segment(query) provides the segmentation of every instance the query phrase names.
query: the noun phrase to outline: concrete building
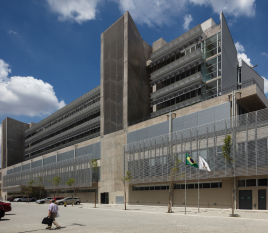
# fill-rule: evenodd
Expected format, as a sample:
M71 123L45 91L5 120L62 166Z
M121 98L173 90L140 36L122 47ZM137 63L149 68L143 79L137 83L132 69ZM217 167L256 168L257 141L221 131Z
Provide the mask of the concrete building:
M128 190L127 202L131 204L166 205L168 201L168 182L170 170L174 165L174 154L181 159L180 171L187 176L187 206L197 206L198 179L200 183L200 207L231 207L231 174L221 154L223 139L228 133L233 139L232 155L235 159L236 195L236 208L257 209L267 209L267 182L268 176L267 147L268 101L264 93L264 79L243 61L237 59L237 52L223 13L220 14L220 23L216 24L212 19L196 26L168 43L163 38L159 39L151 46L142 39L128 11L101 34L101 70L100 85L58 111L36 124L23 124L8 118L3 123L1 148L2 166L2 199L23 192L29 179L35 179L35 187L43 187L44 195L51 195L54 189L60 189L60 196L68 196L72 191L64 184L68 178L75 178L76 194L85 202L94 202L94 190L98 190L98 203L120 204L124 202L123 188L121 178L128 170L133 174L133 180ZM186 152L197 162L200 155L208 162L212 172L201 171L184 165ZM179 179L174 186L173 205L180 206L184 204L184 179ZM48 181L57 175L61 177L63 183L56 188ZM99 167L98 173L93 171L88 163L93 159L97 159ZM12 145L13 140L19 140L18 147ZM43 177L43 184L38 183L38 177ZM17 131L15 135L12 129L16 123Z

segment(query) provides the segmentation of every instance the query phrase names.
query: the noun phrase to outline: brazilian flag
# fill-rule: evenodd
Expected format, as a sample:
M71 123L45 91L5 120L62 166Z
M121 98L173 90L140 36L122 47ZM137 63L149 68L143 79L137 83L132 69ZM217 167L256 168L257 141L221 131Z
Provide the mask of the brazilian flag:
M194 167L198 168L198 164L186 153L186 165L190 165Z

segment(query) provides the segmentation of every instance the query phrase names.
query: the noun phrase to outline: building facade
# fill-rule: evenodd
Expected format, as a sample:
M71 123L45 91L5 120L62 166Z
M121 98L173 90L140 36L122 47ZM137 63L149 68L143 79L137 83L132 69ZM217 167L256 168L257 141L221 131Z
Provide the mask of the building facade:
M257 209L267 209L267 194L268 164L267 160L268 136L266 128L268 121L267 107L268 101L264 93L264 79L243 61L237 59L237 52L223 13L220 14L220 23L216 24L212 19L196 26L168 43L162 38L150 45L143 40L130 14L127 12L101 34L101 70L100 85L38 123L27 124L7 118L3 121L1 149L2 167L2 198L6 200L8 196L23 193L28 181L34 179L36 188L43 187L44 195L51 195L56 188L48 181L57 176L61 177L62 184L57 188L62 196L68 196L71 191L65 184L67 178L75 178L76 194L85 202L93 202L95 189L98 193L98 202L104 204L120 204L124 202L123 188L121 179L128 170L134 176L128 191L127 203L132 204L166 205L168 201L168 179L170 171L174 164L174 154L182 160L180 171L186 175L187 181L186 188L183 179L177 181L174 187L173 205L180 206L184 204L184 189L187 188L187 206L197 206L198 179L200 190L200 207L231 208L231 172L226 166L221 151L224 136L231 135L233 140L232 155L235 159L236 195L236 208ZM208 162L212 172L201 171L184 165L186 152L196 160L201 156ZM89 164L92 159L97 159L99 167L98 172L93 172ZM37 182L42 176L43 184Z

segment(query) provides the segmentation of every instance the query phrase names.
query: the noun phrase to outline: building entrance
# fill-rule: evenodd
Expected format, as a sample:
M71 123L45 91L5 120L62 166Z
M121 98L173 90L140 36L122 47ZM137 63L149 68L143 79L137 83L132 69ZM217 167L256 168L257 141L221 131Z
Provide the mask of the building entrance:
M239 190L239 209L252 209L252 190Z
M103 193L101 193L101 204L109 204L109 193L107 192Z
M263 210L267 209L266 208L266 190L258 190L258 209Z

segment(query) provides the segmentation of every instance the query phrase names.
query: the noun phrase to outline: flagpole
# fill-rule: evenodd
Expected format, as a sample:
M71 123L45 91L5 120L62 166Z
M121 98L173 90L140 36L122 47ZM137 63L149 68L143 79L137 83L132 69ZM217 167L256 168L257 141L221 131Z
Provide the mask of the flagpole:
M185 156L185 215L186 213L186 154Z
M198 167L198 214L199 212L199 175L200 169Z

